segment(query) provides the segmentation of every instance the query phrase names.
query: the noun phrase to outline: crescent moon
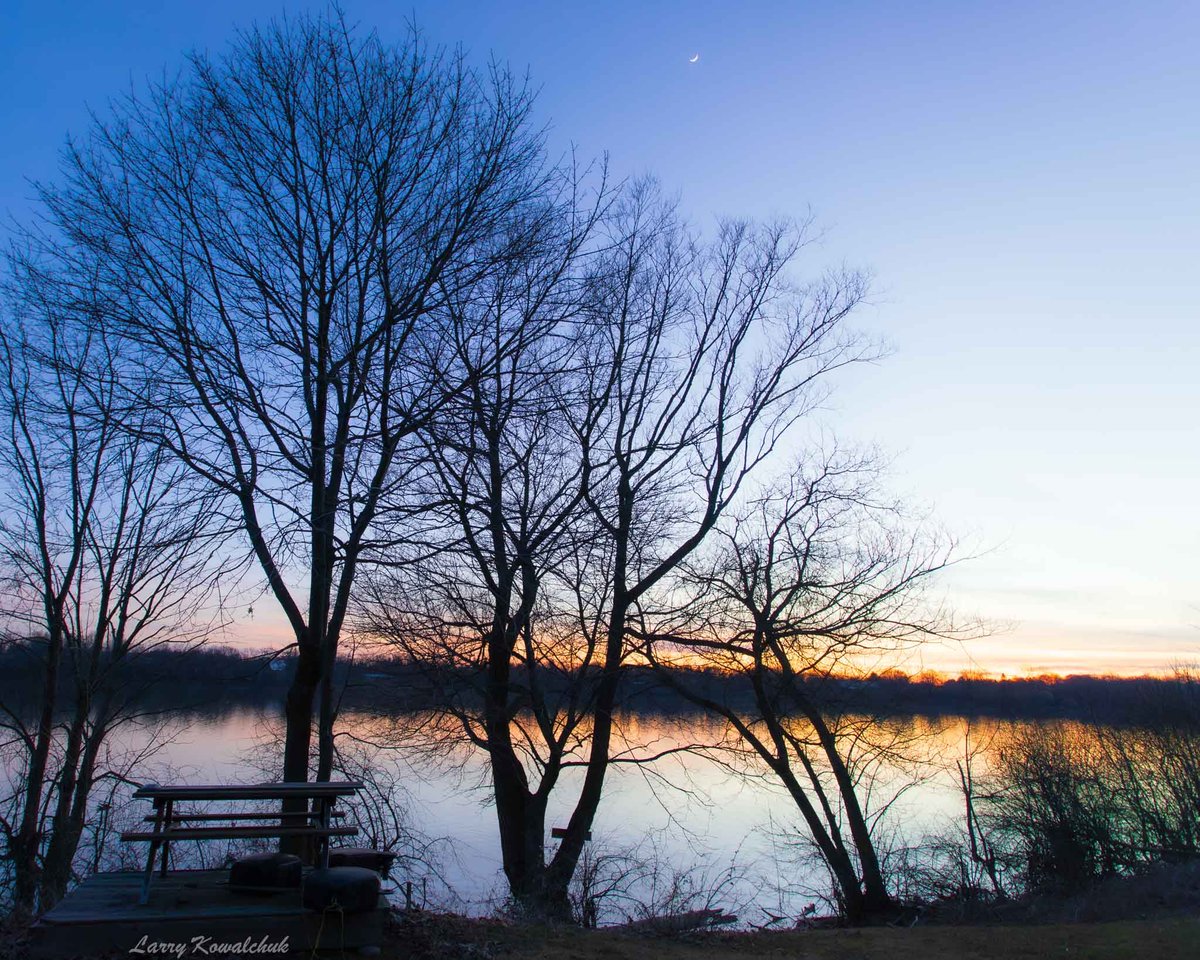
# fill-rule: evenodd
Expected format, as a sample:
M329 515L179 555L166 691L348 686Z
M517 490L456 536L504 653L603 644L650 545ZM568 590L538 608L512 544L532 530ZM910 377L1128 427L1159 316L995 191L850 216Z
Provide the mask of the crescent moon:
M689 59L688 63L697 63L700 59L700 55L697 53Z

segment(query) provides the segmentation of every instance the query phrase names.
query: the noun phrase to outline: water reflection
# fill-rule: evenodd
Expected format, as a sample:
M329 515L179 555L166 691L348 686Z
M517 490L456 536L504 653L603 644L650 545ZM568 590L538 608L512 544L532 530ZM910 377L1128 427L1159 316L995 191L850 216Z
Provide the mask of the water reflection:
M617 717L622 761L659 757L652 764L618 763L610 769L590 848L591 859L606 855L653 860L679 870L696 867L714 877L734 867L734 899L771 903L772 909L783 908L782 895L811 898L824 886L824 876L809 860L793 805L773 778L728 743L723 725L705 717L626 714ZM416 840L409 849L425 863L402 859L398 879L414 877L428 899L472 913L490 913L505 899L497 827L491 807L486 755L462 740L455 722L438 713L392 716L362 711L342 716L338 741L352 773L369 773L380 789L373 815L395 818L371 829L408 831ZM975 744L986 743L1006 722L921 717L877 718L846 716L839 722L870 808L879 812L878 832L911 840L946 829L962 810L953 765L970 737ZM165 745L146 766L146 777L165 781L253 782L274 776L283 719L272 710L242 710L175 718ZM565 824L582 781L581 768L566 769L551 799L546 827ZM127 730L123 746L140 748L161 730ZM680 749L703 744L700 752Z

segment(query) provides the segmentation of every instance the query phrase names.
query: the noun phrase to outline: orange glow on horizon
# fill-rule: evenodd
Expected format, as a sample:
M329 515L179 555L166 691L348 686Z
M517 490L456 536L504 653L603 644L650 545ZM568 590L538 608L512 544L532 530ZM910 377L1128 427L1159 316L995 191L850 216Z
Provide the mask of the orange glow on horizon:
M948 678L977 676L990 679L1086 676L1126 678L1167 676L1179 664L1200 662L1200 640L1188 648L1172 638L1135 637L1118 634L1107 636L1076 628L1049 629L1028 625L962 644L926 643L896 657L884 658L844 674L868 675L895 668L909 675ZM295 641L282 614L265 604L255 617L231 624L214 642L244 650L279 650ZM371 656L373 644L359 642L357 657ZM635 655L629 662L645 662ZM349 643L343 640L343 648L349 650Z

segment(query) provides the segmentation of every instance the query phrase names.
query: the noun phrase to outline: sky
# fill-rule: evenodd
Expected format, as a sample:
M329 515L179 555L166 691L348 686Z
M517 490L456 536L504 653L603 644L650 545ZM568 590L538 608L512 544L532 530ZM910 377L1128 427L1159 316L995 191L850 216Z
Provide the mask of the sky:
M1154 2L805 2L397 3L345 0L348 17L397 41L414 18L432 42L462 45L475 63L494 57L531 76L552 149L608 156L616 174L654 173L702 226L721 216L815 215L823 233L806 266L851 265L872 273L875 292L856 324L891 347L888 359L843 378L823 418L838 435L891 453L893 486L962 540L968 556L943 582L954 608L990 620L995 632L981 641L925 650L919 665L947 671L1140 673L1200 660L1200 520L1195 487L1200 474L1200 322L1199 58L1200 4ZM219 52L236 26L317 5L246 0L192 3L5 0L0 46L0 214L20 221L30 210L28 178L53 178L59 147L107 98L178 67L189 48ZM270 615L243 628L272 632Z

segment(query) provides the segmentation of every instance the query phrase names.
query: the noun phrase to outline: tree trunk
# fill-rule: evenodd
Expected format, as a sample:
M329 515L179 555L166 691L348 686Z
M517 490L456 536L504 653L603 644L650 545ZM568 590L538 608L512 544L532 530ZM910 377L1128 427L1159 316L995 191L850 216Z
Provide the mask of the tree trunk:
M334 726L336 719L336 710L334 686L334 673L336 665L336 645L332 637L326 636L321 660L320 699L318 718L318 751L316 777L317 782L329 782L332 776L334 753Z
M93 728L81 738L82 750L78 757L78 763L65 766L61 782L59 803L45 857L39 892L40 908L43 912L51 908L64 897L74 876L74 862L89 813L88 805L94 780L98 757L109 731L106 718L110 715L106 701L98 711Z
M285 706L286 727L283 762L283 780L289 782L304 782L308 780L314 703L320 675L320 652L308 643L302 643L298 650L295 672L286 697Z
M623 587L626 554L624 542L619 542L615 566L622 586L615 590L607 629L605 658L593 713L592 737L584 781L578 800L567 827L567 832L549 866L545 894L550 902L569 907L569 885L577 867L586 838L592 827L601 798L609 761L613 716L619 683L619 672L625 636L625 622L628 609L627 595Z
M553 890L545 860L546 814L546 791L530 792L527 773L512 742L510 725L509 680L511 671L510 654L519 623L507 622L499 615L494 619L488 646L488 680L485 696L485 721L504 871L512 896L526 917L539 920L570 921L571 913L566 887ZM531 601L531 595L526 595L522 607L523 611ZM501 596L510 596L506 584Z
M53 790L57 792L39 884L39 908L43 912L51 907L64 893L70 879L71 865L80 834L73 832L69 823L72 803L79 778L81 759L85 751L84 739L88 705L86 696L82 692L76 701L75 713L69 729L59 776Z
M530 793L524 785L524 772L516 773L512 764L520 761L512 754L506 759L497 752L492 752L492 765L504 871L514 900L525 918L564 922L571 920L570 903L566 888L554 889L545 859L546 816L546 801L544 796Z
M24 792L21 823L10 842L11 859L14 878L14 906L20 912L32 914L35 909L40 870L39 857L41 842L40 819L45 778L53 737L54 715L57 704L57 692L62 643L61 631L52 626L47 641L47 655L42 694L42 707L27 772L27 780ZM57 617L51 616L51 624L57 623Z
M857 796L856 786L837 748L836 739L821 715L806 696L800 695L801 707L816 732L836 781L843 808L855 847L862 877L862 908L868 915L887 912L894 907L894 901L888 892L870 831Z
M283 756L283 781L288 782L308 782L314 702L320 677L320 652L305 636L298 648L295 672L285 700L285 718L286 726ZM303 838L285 837L280 840L280 851L308 858L309 850ZM308 804L302 799L284 799L282 807L284 813L304 813Z

